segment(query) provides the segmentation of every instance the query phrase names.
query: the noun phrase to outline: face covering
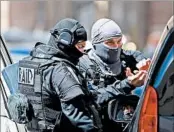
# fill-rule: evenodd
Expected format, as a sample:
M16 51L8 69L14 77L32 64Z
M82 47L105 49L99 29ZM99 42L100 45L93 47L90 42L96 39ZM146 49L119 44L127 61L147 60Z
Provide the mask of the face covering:
M121 62L120 60L121 48L112 48L103 43L99 44L96 44L94 45L95 49L95 53L100 57L102 61L106 63L112 72L117 75L120 74L121 70Z
M94 44L95 50L95 52L101 59L102 60L107 64L112 64L120 60L120 58L121 48L112 48L108 46L102 42L103 43L98 44Z

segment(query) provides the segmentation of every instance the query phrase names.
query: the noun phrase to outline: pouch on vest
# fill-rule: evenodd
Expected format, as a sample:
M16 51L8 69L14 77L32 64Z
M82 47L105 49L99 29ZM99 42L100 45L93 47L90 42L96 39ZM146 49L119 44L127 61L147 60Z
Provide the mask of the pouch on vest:
M42 73L45 67L46 67L53 63L55 61L50 60L45 63L41 62L41 63L29 60L21 60L20 62L19 60L18 77L18 86L19 92L25 95L28 99L30 103L31 103L34 110L34 117L40 122L33 123L33 121L29 123L28 124L27 128L38 129L45 129L50 127L52 126L48 123L42 123L38 120L45 120L49 119L51 120L56 119L57 116L60 112L54 110L49 108L44 105L46 103L51 100L46 100L42 90L43 81L42 78L43 77Z
M8 106L7 104L9 112L12 119L14 121L20 124L25 124L31 121L33 116L34 116L34 112L31 104L28 99L25 95L18 93L16 93L12 95L8 98Z

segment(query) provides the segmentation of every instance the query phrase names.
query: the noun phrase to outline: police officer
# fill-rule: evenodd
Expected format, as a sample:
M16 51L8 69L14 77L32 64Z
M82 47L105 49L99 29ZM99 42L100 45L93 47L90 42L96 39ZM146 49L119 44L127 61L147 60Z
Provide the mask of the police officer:
M80 70L90 81L89 85L92 86L91 90L97 91L98 95L97 103L102 104L113 98L119 94L130 94L132 90L133 90L137 87L142 86L147 73L146 72L149 66L150 60L145 58L141 52L137 51L127 51L122 49L122 32L119 26L115 22L110 19L103 18L98 20L93 26L91 32L92 44L94 48L88 51L88 55L84 55L80 60L79 65ZM135 73L132 72L135 71Z
M60 131L66 132L70 131L81 132L97 132L102 131L102 127L100 119L97 110L97 106L95 104L91 95L87 88L86 82L85 80L76 67L80 57L83 55L83 49L85 46L85 41L87 40L87 36L86 31L82 25L76 20L67 18L60 21L55 26L51 31L51 35L48 44L44 44L39 42L35 45L34 49L31 52L29 57L25 58L19 62L19 92L26 96L25 101L26 103L28 98L29 105L31 105L33 110L33 115L31 111L29 115L32 115L32 120L27 125L27 129L30 131Z

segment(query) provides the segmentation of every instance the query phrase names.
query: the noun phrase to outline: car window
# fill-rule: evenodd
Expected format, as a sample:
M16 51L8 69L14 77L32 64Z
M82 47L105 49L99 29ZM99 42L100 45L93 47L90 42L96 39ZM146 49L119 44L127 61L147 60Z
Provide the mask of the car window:
M174 81L173 83L174 79L174 55L173 57L174 49L174 38L173 40L174 34L174 30L173 26L164 40L163 44L164 45L160 47L161 51L159 51L159 56L157 60L155 61L157 62L151 78L152 81L151 82L152 86L157 90L158 94L158 98L159 102L158 101L159 111L159 115L162 116L174 116Z
M159 101L159 115L162 116L174 116L174 83L174 73L173 68L174 70L174 60L173 55L174 47L170 47L172 48L170 49L162 62L161 66L159 66L159 70L155 80L154 87L155 88L157 89Z
M168 116L174 116L174 106L173 108L174 104L174 73L171 73L171 75L170 73L166 82L162 92L162 96L159 100L159 115Z
M168 45L168 47L169 49L167 53L165 52L167 51L163 51L161 54L162 57L160 57L159 62L161 61L161 63L162 64L158 65L159 70L158 70L154 85L154 88L156 88L158 93L159 103L159 115L164 116L174 116L174 82L174 58L173 54L174 52L174 48L172 44L171 46L170 44L170 49ZM169 39L168 43L171 44L172 39L169 38ZM163 56L165 58L161 60L160 60ZM162 54L167 54L165 56ZM173 36L169 36L171 37Z

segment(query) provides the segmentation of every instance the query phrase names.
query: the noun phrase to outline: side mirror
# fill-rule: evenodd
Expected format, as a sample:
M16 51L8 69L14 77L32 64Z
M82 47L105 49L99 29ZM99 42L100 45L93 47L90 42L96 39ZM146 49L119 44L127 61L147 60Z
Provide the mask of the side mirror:
M111 121L123 123L129 123L130 120L131 122L132 117L137 105L139 98L138 96L134 95L119 95L116 99L112 100L108 103L108 116Z

